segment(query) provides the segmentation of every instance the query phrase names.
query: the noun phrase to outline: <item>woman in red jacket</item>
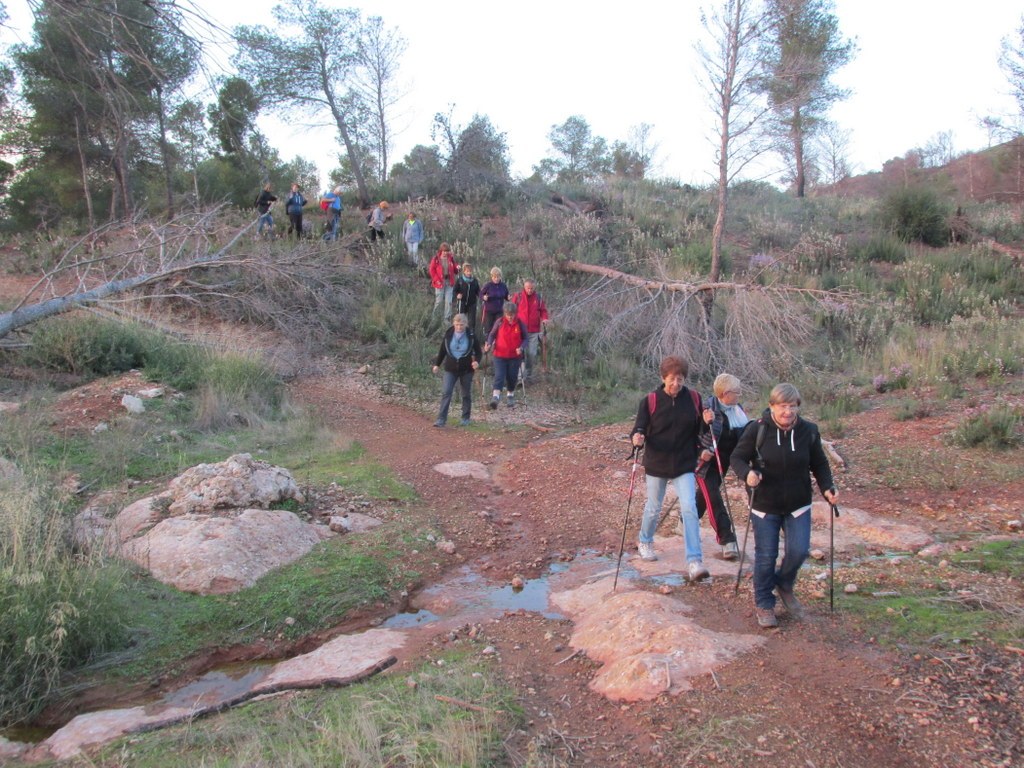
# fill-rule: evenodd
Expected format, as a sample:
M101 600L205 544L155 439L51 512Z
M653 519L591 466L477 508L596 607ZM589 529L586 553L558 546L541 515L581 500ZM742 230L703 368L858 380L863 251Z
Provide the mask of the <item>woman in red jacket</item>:
M435 291L435 300L432 312L432 320L444 299L444 324L450 323L451 319L453 289L458 274L459 268L455 262L450 244L446 242L442 242L439 249L430 262L428 270L432 285Z
M516 315L518 309L514 303L508 302L504 304L502 318L494 323L488 336L488 340L483 349L485 353L493 349L494 369L493 392L489 408L495 410L498 405L503 384L507 392L507 407L514 408L514 392L518 379L520 365L527 336L525 325Z

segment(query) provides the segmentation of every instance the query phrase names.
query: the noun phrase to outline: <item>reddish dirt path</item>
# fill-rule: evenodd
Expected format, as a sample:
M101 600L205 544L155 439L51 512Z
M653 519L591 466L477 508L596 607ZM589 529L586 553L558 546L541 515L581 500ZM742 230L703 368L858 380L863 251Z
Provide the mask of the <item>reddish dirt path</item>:
M494 645L502 673L518 692L530 723L525 733L511 734L508 749L523 756L541 750L553 764L597 766L697 765L844 766L1000 765L1001 756L986 762L985 754L998 739L979 731L962 708L945 704L933 691L921 692L936 673L929 660L905 660L880 649L849 625L840 611L832 618L816 602L807 621L769 633L766 645L726 666L718 674L697 679L691 692L625 705L607 700L586 688L597 666L583 655L568 660L571 623L520 611L484 625L475 642ZM518 572L528 578L541 574L550 562L568 559L585 549L616 552L623 520L628 423L567 434L431 427L432 418L353 389L344 377L319 377L294 383L296 398L317 408L327 425L358 440L375 457L417 490L437 525L458 547L450 565L472 562L477 570L502 583ZM747 591L735 598L731 583L720 580L709 587L684 587L674 590L705 626L718 631L756 633ZM474 459L489 465L492 482L447 478L432 469L435 463ZM444 633L411 650L397 670L429 658L450 643L469 642L457 633ZM641 508L638 504L627 541L633 542ZM990 674L978 684L998 685L998 675ZM495 421L493 413L474 418Z

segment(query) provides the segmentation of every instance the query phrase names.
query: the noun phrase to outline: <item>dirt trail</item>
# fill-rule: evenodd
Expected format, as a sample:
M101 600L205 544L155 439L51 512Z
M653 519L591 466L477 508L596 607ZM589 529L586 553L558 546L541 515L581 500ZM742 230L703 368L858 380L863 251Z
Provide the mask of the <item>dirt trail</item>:
M769 633L764 647L699 680L683 695L624 705L608 700L586 688L597 666L583 655L568 660L571 623L520 611L485 625L482 641L496 647L502 673L517 688L530 721L527 731L511 736L510 749L526 754L541 748L569 765L618 766L724 764L806 766L905 766L978 764L984 748L968 720L954 709L936 706L908 687L926 672L903 669L894 656L857 637L840 613L831 616L815 601L808 620ZM451 566L467 562L499 583L517 573L531 579L555 561L571 559L584 550L617 552L625 505L627 423L567 434L432 427L430 416L369 396L341 375L300 380L293 385L294 396L317 409L325 424L360 441L370 453L416 489L446 537L457 545ZM701 624L715 631L757 633L746 588L734 597L732 579L718 579L712 585L674 588ZM436 463L458 460L481 460L492 471L492 482L446 477L432 469ZM417 663L453 638L444 634L411 651L396 669ZM635 509L627 541L634 542L643 496ZM486 411L474 419L494 421L495 415Z

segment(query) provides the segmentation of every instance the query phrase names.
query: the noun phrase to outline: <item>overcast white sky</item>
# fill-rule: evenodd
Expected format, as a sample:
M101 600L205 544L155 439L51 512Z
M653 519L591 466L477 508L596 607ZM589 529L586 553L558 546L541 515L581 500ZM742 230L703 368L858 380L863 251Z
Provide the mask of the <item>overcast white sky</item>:
M699 70L693 44L700 32L700 2L685 0L658 8L626 2L603 7L589 2L526 0L503 6L488 2L394 0L390 2L310 0L382 16L387 26L398 28L409 45L400 74L408 92L396 111L396 162L415 144L429 144L432 115L455 104L455 123L465 125L475 113L487 115L508 140L515 176L526 176L550 150L547 132L573 114L583 115L595 133L611 142L627 138L631 127L643 122L653 124L661 176L699 184L708 183L714 170L713 117L697 82ZM853 95L833 109L833 119L851 132L850 158L857 172L871 171L941 132L952 131L956 151L983 148L989 139L977 122L985 115L1010 115L1016 111L998 62L1001 39L1017 30L1024 8L1005 0L835 0L842 34L855 39L859 49L854 59L835 79ZM286 160L298 153L318 163L323 176L334 163L333 134L268 120L263 127ZM272 22L273 0L194 1L226 26ZM7 0L11 23L24 41L30 33L22 0Z

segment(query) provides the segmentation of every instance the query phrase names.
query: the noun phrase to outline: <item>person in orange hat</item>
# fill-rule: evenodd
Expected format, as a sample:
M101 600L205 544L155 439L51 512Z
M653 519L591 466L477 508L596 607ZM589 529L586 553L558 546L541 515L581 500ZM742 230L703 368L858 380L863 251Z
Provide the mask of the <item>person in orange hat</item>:
M368 219L368 223L370 230L370 240L375 241L379 238L383 239L385 235L384 225L392 217L388 212L389 205L387 201L381 201L371 212Z

